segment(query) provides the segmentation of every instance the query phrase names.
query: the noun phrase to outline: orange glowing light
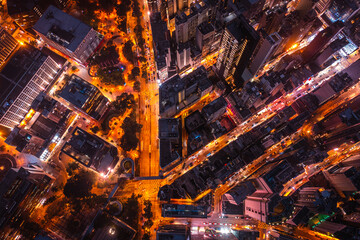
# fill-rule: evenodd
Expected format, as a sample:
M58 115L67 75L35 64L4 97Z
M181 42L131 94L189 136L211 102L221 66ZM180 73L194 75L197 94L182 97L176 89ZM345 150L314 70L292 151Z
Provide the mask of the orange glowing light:
M26 121L24 119L20 124L20 126L25 126L26 125Z
M296 49L299 45L300 44L296 43L292 45L289 49L289 51L292 50Z
M30 109L26 116L25 117L26 120L28 120L32 118L35 112L33 109Z

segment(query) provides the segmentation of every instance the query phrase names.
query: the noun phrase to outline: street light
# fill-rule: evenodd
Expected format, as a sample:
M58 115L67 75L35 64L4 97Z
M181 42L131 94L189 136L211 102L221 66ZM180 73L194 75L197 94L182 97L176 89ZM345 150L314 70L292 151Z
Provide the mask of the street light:
M115 231L116 232L114 227L110 227L109 230L109 234L111 235L115 235Z

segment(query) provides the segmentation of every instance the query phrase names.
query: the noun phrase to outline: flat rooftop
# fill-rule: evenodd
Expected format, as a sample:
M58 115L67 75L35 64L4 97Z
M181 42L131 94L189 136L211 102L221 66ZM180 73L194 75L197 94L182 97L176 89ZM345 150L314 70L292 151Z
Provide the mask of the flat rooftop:
M75 160L88 167L92 168L96 171L106 173L109 168L113 169L118 161L119 160L117 155L118 153L116 147L109 144L100 138L87 132L84 130L77 127L74 131L70 140L66 143L62 149L62 153L63 152Z
M66 85L62 89L58 95L63 98L78 108L82 109L82 110L95 119L99 120L103 114L106 110L108 102L109 102L107 98L94 86L76 75L72 75Z
M99 90L98 89L92 85L86 82L86 81L75 75L72 75L68 83L64 86L59 95L60 96L74 105L79 108L83 108L88 99L94 94Z
M38 32L61 45L74 52L78 47L91 29L91 27L72 16L51 5L47 9L42 16L37 22L33 28Z

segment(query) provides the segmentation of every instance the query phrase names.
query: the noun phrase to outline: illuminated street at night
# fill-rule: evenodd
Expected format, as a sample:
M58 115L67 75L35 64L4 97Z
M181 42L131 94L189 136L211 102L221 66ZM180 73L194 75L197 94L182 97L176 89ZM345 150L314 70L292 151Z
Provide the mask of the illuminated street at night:
M0 0L0 240L225 240L360 240L360 2L356 0L200 0L196 1L164 0Z

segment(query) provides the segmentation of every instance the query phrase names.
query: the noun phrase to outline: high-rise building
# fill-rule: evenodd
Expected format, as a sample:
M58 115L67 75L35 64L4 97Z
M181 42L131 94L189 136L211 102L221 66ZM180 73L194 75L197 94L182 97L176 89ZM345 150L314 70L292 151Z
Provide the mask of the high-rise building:
M17 47L18 43L5 29L0 27L0 67L4 64L6 60L11 54L15 49Z
M177 58L177 65L179 72L186 67L189 67L191 64L191 55L190 46L188 42L184 43L180 43L176 52Z
M264 38L259 47L259 49L254 57L252 62L250 65L250 72L255 75L259 69L263 67L267 61L271 58L277 49L282 40L281 36L276 32Z
M314 227L314 231L330 236L337 239L358 239L359 233L359 232L358 228L356 228L350 225L346 225L345 221L340 223L333 222L326 220L327 221L322 221Z
M337 39L330 43L328 47L327 47L318 55L314 61L315 64L320 67L325 67L326 63L341 49L348 44L348 42L346 38L341 38L343 39Z
M334 198L334 193L330 190L326 190L322 188L318 187L303 187L299 192L298 198L296 204L298 206L305 206L311 211L318 213L323 213L327 214L333 212L336 207L336 198Z
M326 178L337 191L337 192L343 196L351 195L352 193L357 192L360 190L360 172L355 169L355 168L351 166L343 167L339 168L335 166L335 167L328 169L324 171L324 175Z
M80 63L85 64L87 60L99 46L102 42L104 38L102 35L89 26L77 19L51 5L37 22L33 28L47 44L69 57Z
M355 0L332 0L330 4L326 9L321 17L328 25L337 21L342 21L344 22L351 18L356 14L358 13L360 9L360 5L359 1Z
M175 35L177 44L182 43L184 43L196 37L196 34L197 26L204 22L208 21L209 17L210 19L210 14L211 10L210 6L205 4L199 5L201 4L197 3L190 9L190 13L191 14L187 15L183 12L179 11L177 16L176 14L175 21Z
M0 184L0 229L18 218L20 218L23 213L30 214L40 202L41 198L43 197L54 181L54 177L46 173L40 168L36 166L29 166L31 167L11 168L3 179ZM2 235L0 233L0 238L4 239Z
M244 201L248 195L250 195L256 191L255 184L254 186L255 181L247 181L236 186L232 189L227 192L222 196L221 205L222 214L232 214L243 215L244 213Z
M182 11L189 8L190 6L191 1L187 0L178 0L176 1L177 7L177 9L180 11Z
M150 13L154 13L159 12L159 2L161 1L157 0L149 0L148 2L147 0L148 6Z
M319 0L319 1L315 3L314 8L314 9L318 15L319 16L327 9L332 1L333 0Z
M257 32L252 28L243 16L240 16L227 25L222 38L219 51L219 54L216 65L217 74L221 77L225 79L231 86L236 87L242 87L244 82L242 75L244 71L247 66L255 48L259 40L259 36Z
M343 29L344 25L344 23L340 21L337 21L317 34L316 36L311 42L305 49L302 53L303 62L307 63L307 62L311 60L315 57L317 53L321 52L330 42L333 38L335 36Z
M76 75L72 75L62 89L60 90L58 95L73 105L77 109L82 111L87 114L91 117L97 120L100 120L107 110L109 105L108 99L102 94L100 90L93 85Z
M265 181L261 178L260 178L258 179L257 180L257 190L250 195L245 198L244 203L244 215L250 216L251 217L263 222L268 222L267 217L269 213L269 203L273 195L274 195L272 191Z
M176 0L167 0L167 7L166 5L167 17L168 19L172 19L175 15L177 11L177 9Z
M245 198L244 203L244 214L260 221L267 223L277 223L282 222L289 217L293 210L293 203L291 198L280 197L278 193L272 191L267 181L263 178L256 178L256 191L250 195Z
M13 128L20 123L27 114L34 99L38 96L40 92L44 91L53 80L53 78L57 73L59 67L54 60L37 49L29 45L24 45L17 51L14 54L5 65L0 74L0 85L2 89L0 96L0 125L10 128Z
M215 32L215 30L211 23L206 22L202 22L197 28L196 37L196 44L199 49L202 53L203 58L204 57L210 53L212 44L213 44Z
M151 16L151 27L153 35L154 52L156 67L157 75L160 80L163 81L168 78L168 70L170 66L171 60L170 43L169 41L170 37L166 22L161 19L160 13L156 13Z

